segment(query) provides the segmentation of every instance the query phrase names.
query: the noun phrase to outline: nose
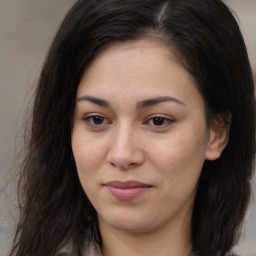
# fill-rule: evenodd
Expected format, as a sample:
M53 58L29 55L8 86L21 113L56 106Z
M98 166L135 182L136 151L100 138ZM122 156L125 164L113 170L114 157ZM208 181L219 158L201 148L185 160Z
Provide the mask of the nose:
M144 160L144 155L143 150L140 145L140 139L136 132L127 126L116 128L112 141L111 140L109 151L107 157L107 161L113 166L120 169L125 170L131 169L139 166L143 164Z

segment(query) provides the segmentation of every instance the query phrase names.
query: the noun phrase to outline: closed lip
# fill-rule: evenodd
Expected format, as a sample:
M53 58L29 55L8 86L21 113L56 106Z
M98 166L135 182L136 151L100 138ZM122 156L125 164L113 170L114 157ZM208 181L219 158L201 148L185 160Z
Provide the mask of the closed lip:
M104 185L112 196L117 199L120 200L133 200L149 191L153 186L148 184L143 183L136 181L111 181L104 184Z
M139 182L140 181L136 181L130 180L132 181L111 181L103 184L106 186L114 187L119 188L131 188L148 187L152 187L152 185L147 184Z

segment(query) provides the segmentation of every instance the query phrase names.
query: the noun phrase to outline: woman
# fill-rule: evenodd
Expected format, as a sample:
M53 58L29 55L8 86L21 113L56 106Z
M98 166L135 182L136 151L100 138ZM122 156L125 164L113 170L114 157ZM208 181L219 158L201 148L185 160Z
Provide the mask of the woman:
M232 249L237 241L250 196L250 187L255 149L255 123L253 78L245 46L236 21L226 6L220 0L82 0L77 1L64 20L51 46L41 74L34 101L31 129L20 179L21 215L11 255L21 256L40 255L96 255L113 256L117 255L224 256L232 254Z

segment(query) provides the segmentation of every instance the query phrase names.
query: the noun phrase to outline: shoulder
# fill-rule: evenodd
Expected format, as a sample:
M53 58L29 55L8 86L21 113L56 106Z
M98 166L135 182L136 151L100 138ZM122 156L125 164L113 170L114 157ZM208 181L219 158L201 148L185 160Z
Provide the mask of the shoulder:
M83 256L102 256L101 250L99 246L96 244L89 244L87 248L82 252ZM73 253L70 249L69 247L65 247L67 248L63 248L56 256L77 256L77 254Z
M65 252L61 252L56 255L57 256L75 256L71 253Z
M201 256L199 252L200 251L192 251L189 256ZM240 256L242 255L234 254L231 254L229 255L226 256Z
M55 256L76 256L78 255L71 252L60 252Z

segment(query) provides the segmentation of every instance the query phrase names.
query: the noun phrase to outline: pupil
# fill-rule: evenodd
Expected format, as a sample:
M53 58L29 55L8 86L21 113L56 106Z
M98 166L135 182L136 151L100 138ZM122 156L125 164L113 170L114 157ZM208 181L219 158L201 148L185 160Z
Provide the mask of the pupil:
M103 123L103 117L98 116L94 116L96 117L93 117L93 120L94 124L99 125Z
M157 118L153 118L153 124L157 126L160 126L164 124L164 118L163 118L155 117Z

